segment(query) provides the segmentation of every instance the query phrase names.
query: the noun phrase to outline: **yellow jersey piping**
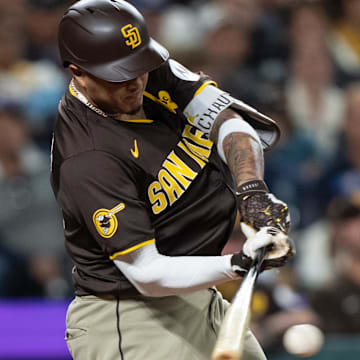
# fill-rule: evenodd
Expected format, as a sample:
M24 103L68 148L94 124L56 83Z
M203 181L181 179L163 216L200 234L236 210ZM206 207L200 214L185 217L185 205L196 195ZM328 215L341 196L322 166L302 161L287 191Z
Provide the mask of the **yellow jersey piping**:
M208 81L207 81L201 85L199 89L195 92L194 97L198 95L203 91L206 86L211 85L215 85L213 86L218 87L217 83L214 81L210 80Z
M153 123L154 121L155 120L147 119L128 119L130 120L115 119L117 120L125 122L138 123Z
M141 243L131 247L125 250L118 252L115 253L109 257L110 259L111 260L112 260L118 256L120 255L124 255L134 251L142 247L155 242L155 238L153 238L153 239L145 241Z

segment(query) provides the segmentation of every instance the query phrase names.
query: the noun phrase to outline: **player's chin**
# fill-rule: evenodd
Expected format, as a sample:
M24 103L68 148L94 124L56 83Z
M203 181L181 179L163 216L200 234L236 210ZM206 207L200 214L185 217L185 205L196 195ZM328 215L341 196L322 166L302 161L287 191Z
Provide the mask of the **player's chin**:
M126 113L128 115L135 115L140 112L140 111L142 108L142 104L140 105L136 105L138 106L129 109Z
M142 109L143 102L143 98L141 97L129 97L126 102L126 113L130 115L134 115Z

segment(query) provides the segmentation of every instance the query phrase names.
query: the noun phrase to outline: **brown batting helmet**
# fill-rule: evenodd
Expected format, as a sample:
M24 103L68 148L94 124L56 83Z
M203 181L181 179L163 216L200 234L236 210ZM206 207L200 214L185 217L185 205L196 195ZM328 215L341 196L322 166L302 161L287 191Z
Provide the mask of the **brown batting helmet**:
M64 67L74 64L98 78L112 82L121 82L133 79L160 66L169 56L168 51L161 45L149 36L145 21L143 17L138 10L127 2L122 0L80 0L67 9L59 25L58 37L60 54Z

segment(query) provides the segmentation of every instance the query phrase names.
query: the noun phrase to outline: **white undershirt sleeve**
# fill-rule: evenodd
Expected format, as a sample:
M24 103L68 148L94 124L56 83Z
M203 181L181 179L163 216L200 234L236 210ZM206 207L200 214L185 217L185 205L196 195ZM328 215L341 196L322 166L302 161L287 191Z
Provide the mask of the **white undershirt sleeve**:
M184 256L172 257L163 255L159 253L154 242L127 254L121 255L113 260L115 264L124 275L142 295L154 297L167 296L181 294L207 288L240 277L231 268L231 255L219 256Z

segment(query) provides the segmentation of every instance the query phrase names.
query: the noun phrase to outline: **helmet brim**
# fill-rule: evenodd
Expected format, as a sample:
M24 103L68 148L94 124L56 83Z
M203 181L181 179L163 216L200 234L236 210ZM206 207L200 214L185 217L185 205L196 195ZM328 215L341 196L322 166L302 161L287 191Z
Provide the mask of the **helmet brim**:
M134 54L123 59L99 65L85 66L83 68L92 75L103 80L111 82L122 82L130 80L149 72L157 68L170 57L166 48L164 47L151 37L146 47L138 50Z

